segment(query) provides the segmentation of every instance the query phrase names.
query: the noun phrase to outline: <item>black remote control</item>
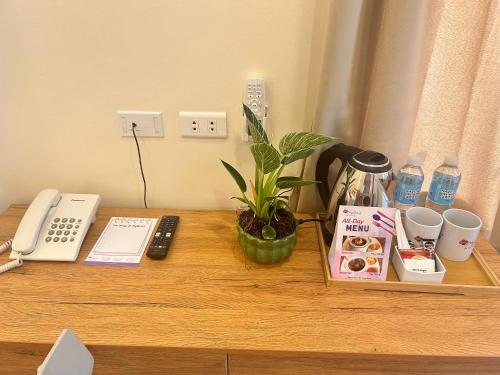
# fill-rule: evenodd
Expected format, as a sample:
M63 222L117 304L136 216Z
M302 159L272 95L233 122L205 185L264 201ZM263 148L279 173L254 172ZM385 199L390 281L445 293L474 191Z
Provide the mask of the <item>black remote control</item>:
M178 223L179 221L179 216L163 216L161 219L147 252L147 256L152 259L159 260L165 258L169 249L170 244Z

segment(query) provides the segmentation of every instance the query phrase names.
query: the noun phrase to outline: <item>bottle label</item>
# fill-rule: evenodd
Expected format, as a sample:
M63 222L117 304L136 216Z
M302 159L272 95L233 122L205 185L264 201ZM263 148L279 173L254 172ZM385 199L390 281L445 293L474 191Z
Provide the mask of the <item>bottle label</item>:
M423 181L423 177L419 176L404 176L398 180L396 187L395 194L395 201L399 202L405 205L415 205L419 197Z
M455 198L461 176L452 176L444 174L440 172L434 172L433 179L429 191L429 199L435 203L441 205L448 206L452 204Z

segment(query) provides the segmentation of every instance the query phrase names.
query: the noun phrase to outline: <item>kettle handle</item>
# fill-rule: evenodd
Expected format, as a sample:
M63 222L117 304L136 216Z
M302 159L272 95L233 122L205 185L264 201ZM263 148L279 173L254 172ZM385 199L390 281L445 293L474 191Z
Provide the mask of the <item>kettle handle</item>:
M324 151L319 157L316 166L315 179L320 182L317 186L319 191L320 197L325 207L328 208L331 193L331 189L328 182L329 167L336 159L340 159L342 165L335 179L333 186L335 185L349 158L364 150L353 146L349 146L342 143L338 143Z

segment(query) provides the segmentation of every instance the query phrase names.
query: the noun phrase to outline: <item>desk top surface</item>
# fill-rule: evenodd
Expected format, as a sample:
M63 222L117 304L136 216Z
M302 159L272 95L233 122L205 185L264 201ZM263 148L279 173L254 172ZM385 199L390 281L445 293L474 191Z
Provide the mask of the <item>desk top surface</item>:
M377 291L342 290L325 286L314 223L301 225L296 249L289 260L277 266L259 266L244 257L236 241L235 213L230 211L188 211L176 210L101 208L75 263L49 262L27 262L21 267L0 276L0 314L3 318L0 342L52 343L63 328L71 328L86 344L97 345L219 349L229 351L268 351L410 355L500 357L500 300L498 296L482 297ZM87 266L82 263L111 216L158 217L166 214L176 214L182 217L167 258L163 261L153 261L144 256L139 267ZM0 243L12 237L25 210L26 205L12 205L0 218ZM482 237L476 245L496 272L500 274L500 257ZM0 256L0 264L7 261L7 253Z

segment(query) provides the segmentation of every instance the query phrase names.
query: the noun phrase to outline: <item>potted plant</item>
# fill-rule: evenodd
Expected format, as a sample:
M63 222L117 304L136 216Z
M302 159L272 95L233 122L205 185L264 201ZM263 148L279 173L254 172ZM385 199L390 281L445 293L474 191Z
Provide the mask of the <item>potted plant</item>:
M309 132L289 133L282 138L277 149L272 145L260 122L246 105L243 105L253 143L249 146L255 161L255 174L254 181L250 180L251 200L247 195L247 185L245 180L235 168L223 160L221 162L237 183L242 195L234 198L244 203L248 208L239 214L237 224L240 246L250 258L259 263L271 264L279 262L287 258L291 253L296 243L297 227L298 222L288 208L289 193L295 188L316 183L315 181L305 180L299 177L291 176L282 176L285 167L294 162L306 158L311 155L317 146L334 141L334 138Z

